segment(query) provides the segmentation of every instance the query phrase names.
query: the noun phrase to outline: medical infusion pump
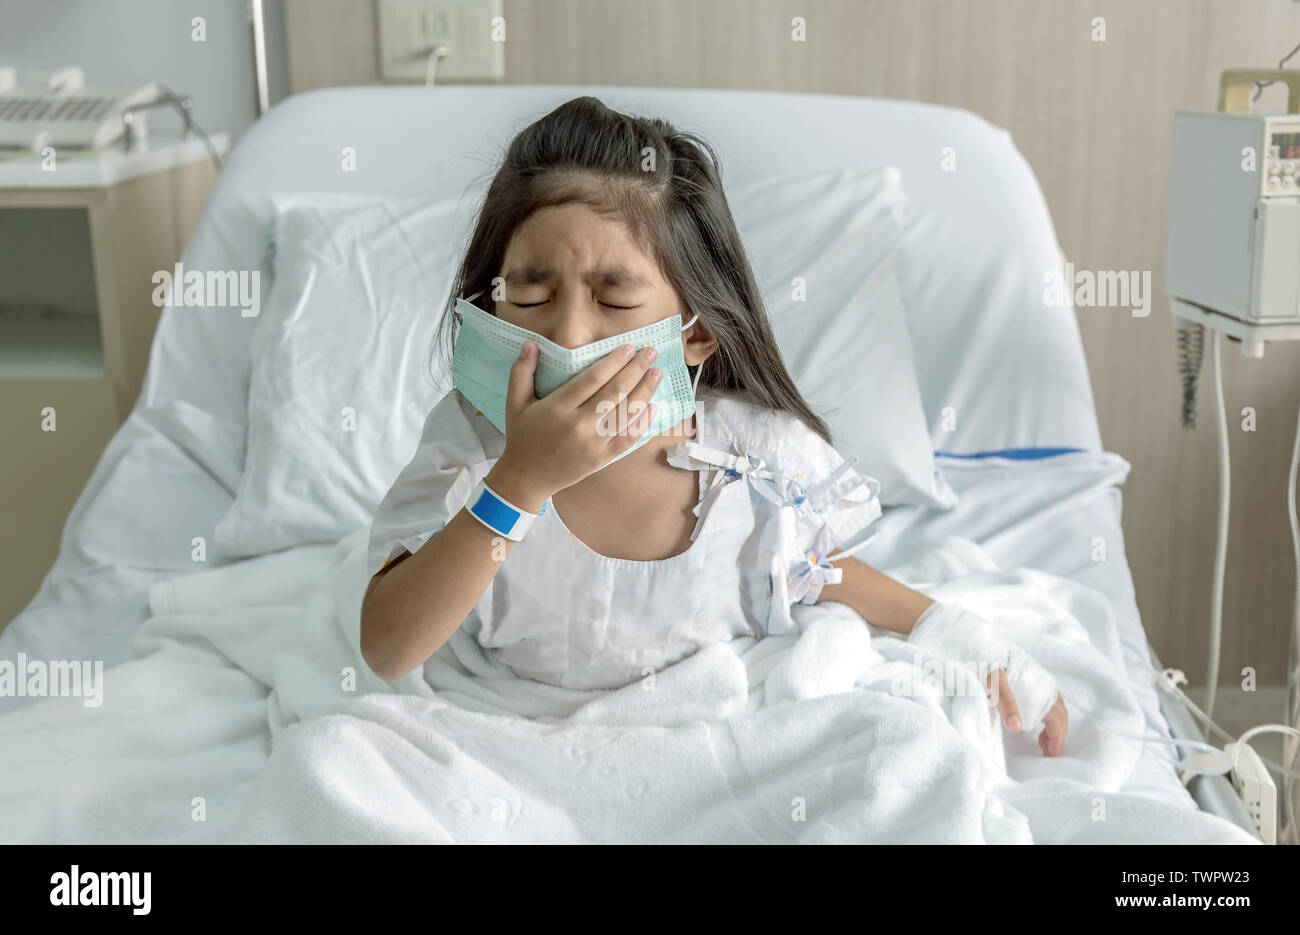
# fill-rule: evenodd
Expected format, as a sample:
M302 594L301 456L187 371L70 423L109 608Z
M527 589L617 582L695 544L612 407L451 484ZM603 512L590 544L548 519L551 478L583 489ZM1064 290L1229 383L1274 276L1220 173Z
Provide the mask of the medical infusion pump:
M1166 290L1173 298L1253 324L1300 323L1300 115L1261 115L1215 111L1178 110L1175 115L1171 158Z

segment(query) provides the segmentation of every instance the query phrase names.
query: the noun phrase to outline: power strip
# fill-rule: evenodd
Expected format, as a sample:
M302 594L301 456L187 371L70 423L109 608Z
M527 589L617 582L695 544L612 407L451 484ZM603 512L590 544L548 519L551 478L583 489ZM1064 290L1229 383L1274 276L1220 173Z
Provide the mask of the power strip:
M1277 789L1274 781L1256 752L1247 744L1233 742L1225 746L1224 751L1230 758L1237 755L1237 765L1230 773L1232 783L1247 813L1256 827L1263 842L1270 845L1276 844L1277 811ZM1240 753L1235 752L1240 746Z

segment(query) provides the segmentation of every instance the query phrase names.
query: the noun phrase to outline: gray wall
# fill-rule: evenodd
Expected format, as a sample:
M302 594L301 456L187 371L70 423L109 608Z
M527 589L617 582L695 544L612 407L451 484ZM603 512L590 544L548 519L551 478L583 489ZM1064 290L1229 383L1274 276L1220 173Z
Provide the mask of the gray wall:
M192 95L195 120L209 133L228 132L235 141L256 118L252 47L247 0L38 0L0 0L0 65L15 65L20 73L30 69L46 71L62 66L81 65L88 85L129 88L156 80L178 92ZM272 105L287 93L282 0L264 0L270 98ZM151 129L174 132L180 125L178 117L160 110L150 117ZM191 20L202 16L206 23L206 42L191 41Z

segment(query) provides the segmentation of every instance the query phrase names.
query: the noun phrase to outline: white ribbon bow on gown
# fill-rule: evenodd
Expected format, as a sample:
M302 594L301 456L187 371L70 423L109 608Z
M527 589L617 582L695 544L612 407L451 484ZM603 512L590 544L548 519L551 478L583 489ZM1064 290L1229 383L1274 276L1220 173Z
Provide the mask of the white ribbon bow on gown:
M694 541L722 490L735 480L744 480L764 498L780 506L792 506L797 520L804 520L814 526L813 540L805 562L797 563L788 576L787 587L792 601L814 603L823 585L841 583L843 571L829 564L855 553L875 539L874 535L846 550L828 555L835 542L823 511L834 506L859 487L867 486L873 496L879 487L871 488L876 482L851 471L858 457L846 460L825 477L807 486L775 467L775 458L756 451L739 454L695 441L689 441L676 445L668 455L669 464L689 470L715 470L714 476L705 495L692 511L699 518L690 538Z

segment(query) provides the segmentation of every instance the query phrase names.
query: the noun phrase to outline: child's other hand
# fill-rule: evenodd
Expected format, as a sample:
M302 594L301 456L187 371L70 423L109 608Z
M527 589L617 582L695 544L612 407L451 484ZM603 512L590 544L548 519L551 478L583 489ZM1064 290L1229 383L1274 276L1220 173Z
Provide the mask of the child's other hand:
M1043 755L1055 757L1061 754L1068 729L1068 714L1062 697L1058 692L1056 701L1043 718L1044 728L1037 739ZM987 688L990 692L995 691L993 681L997 679L997 709L1005 726L1012 732L1019 732L1022 728L1018 705L1008 683L1005 670L999 669L990 674Z

